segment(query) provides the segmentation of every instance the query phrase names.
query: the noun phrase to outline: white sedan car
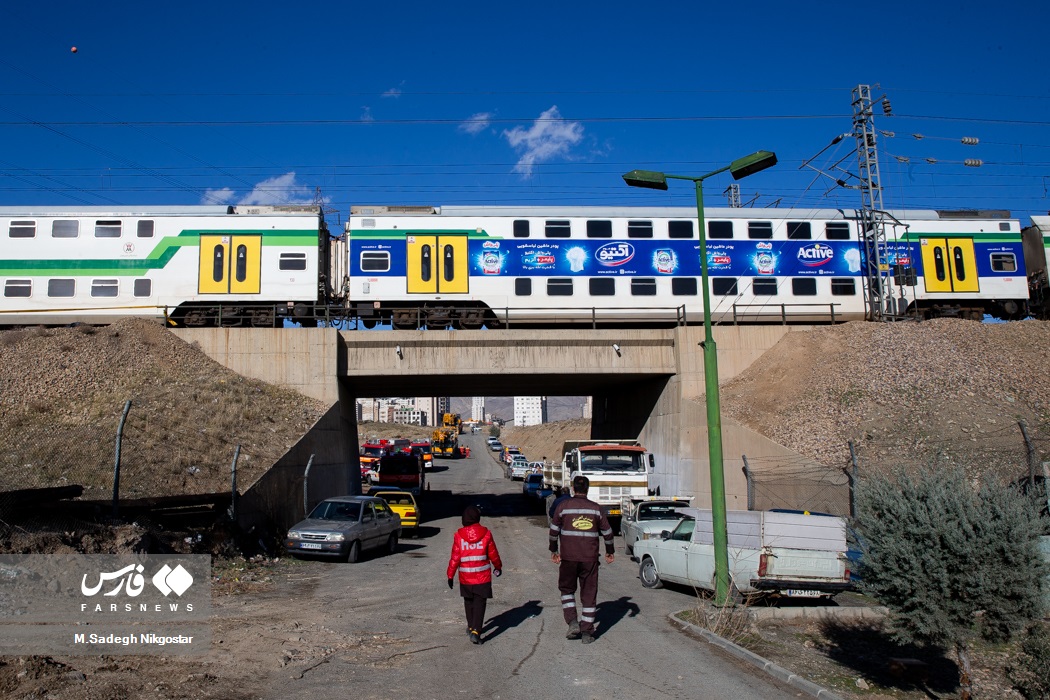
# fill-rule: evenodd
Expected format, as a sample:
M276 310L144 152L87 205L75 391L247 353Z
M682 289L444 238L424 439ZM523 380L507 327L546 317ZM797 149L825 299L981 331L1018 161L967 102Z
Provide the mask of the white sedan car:
M672 531L682 518L680 509L689 506L689 500L651 499L624 508L620 526L625 548L628 554L633 554L634 544L640 540L658 539L662 531Z

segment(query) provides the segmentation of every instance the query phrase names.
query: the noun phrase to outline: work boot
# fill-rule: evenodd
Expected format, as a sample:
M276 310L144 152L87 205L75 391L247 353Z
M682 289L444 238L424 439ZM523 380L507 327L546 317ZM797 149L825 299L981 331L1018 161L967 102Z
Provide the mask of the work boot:
M580 639L581 634L580 627L578 621L573 620L569 625L568 631L566 637L567 639L572 640Z
M472 644L480 644L480 633L475 630L470 630L470 640Z
M592 634L588 633L582 633L582 644L589 644L593 642L595 638Z

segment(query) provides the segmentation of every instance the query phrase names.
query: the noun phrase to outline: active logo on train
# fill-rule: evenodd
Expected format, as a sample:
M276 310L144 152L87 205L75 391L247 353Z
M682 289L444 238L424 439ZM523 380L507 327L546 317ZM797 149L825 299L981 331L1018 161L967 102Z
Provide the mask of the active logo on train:
M803 265L809 267L817 267L826 264L834 258L834 250L830 246L817 243L802 246L797 253L797 259Z
M609 267L619 266L625 264L633 258L635 254L634 246L628 243L610 243L599 247L595 253L595 257L601 265Z

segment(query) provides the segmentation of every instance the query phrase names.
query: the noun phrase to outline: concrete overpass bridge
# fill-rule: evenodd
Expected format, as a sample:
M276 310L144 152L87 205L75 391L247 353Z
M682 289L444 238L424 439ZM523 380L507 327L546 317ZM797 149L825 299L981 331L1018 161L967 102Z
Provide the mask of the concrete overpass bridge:
M588 395L593 397L592 427L589 439L637 438L657 457L656 481L663 493L693 495L701 508L711 502L703 376L702 326L684 326L667 329L626 330L340 331L333 329L178 329L171 331L237 373L289 388L331 404L331 410L269 476L275 498L288 491L288 479L299 478L309 455L315 454L309 489L316 500L338 493L359 492L358 442L354 403L356 398L380 396L439 396ZM787 457L797 461L798 455L724 418L723 441L728 509L747 508L742 457ZM806 329L796 326L716 326L721 382L738 375L788 332Z

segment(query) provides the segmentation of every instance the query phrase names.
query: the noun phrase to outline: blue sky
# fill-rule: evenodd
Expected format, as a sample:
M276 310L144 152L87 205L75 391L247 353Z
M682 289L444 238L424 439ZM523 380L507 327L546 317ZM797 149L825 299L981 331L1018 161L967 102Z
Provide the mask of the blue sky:
M861 83L891 100L893 117L876 110L879 147L886 208L1008 209L1021 219L1050 210L1050 81L1041 40L1050 12L1038 3L915 2L853 3L678 3L581 2L323 3L76 3L8 3L0 59L0 205L112 205L310 202L319 190L335 220L344 220L351 204L693 205L692 188L678 182L666 193L627 188L619 176L634 167L701 176L759 148L777 152L778 166L740 181L742 200L755 206L857 207L861 195L832 181L857 170L853 137L824 150L835 136L852 131L851 91ZM723 173L704 184L707 206L721 206L732 177ZM966 158L983 160L981 168L964 167ZM962 137L977 137L978 146L962 145Z

